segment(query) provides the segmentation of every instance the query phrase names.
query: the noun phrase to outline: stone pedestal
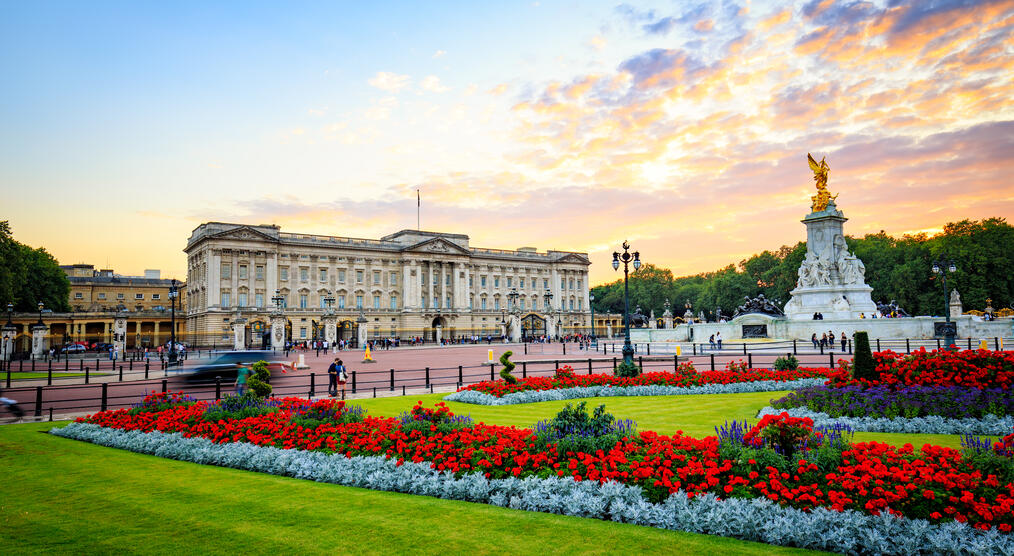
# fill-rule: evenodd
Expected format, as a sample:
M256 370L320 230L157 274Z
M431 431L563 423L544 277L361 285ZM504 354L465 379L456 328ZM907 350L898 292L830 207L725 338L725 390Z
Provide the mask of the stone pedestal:
M127 319L127 314L117 313L114 318L113 333L113 338L114 350L121 355L125 357L126 347Z
M843 232L843 223L847 220L831 200L825 210L810 213L802 220L807 230L807 254L798 271L797 287L790 292L792 297L784 306L785 316L791 320L812 320L814 313L821 313L825 319L858 319L862 313L867 319L877 311L871 297L872 288L865 283L865 266L856 256L848 251Z
M607 338L612 338L613 336L613 332L611 323L607 323L606 328Z
M364 318L362 322L358 322L357 331L357 340L359 348L363 348L366 344L368 337L367 320L366 322Z
M16 326L12 326L4 325L0 330L0 360L5 361L9 361L12 359L14 348L14 340L18 330Z
M39 359L43 358L47 349L46 335L49 329L44 325L39 325L37 324L32 326L32 359Z
M283 315L273 314L271 317L271 343L272 349L279 351L284 350L285 336L285 330L286 320Z
M232 318L231 324L233 332L233 338L234 344L233 349L239 351L246 349L245 332L246 319L240 317Z
M442 326L438 325L435 328L435 341L438 345L441 343L442 339Z
M334 315L324 315L322 318L324 329L324 335L329 347L333 347L337 340L337 317Z
M509 318L509 334L510 341L516 343L521 341L521 320L520 315L511 315Z

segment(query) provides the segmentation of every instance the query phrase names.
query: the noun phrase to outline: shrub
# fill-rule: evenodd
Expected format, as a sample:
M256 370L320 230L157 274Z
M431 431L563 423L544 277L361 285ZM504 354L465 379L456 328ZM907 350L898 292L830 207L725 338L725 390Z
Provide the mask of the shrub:
M142 413L157 413L165 410L177 405L193 405L198 400L182 392L172 392L158 393L153 390L151 394L147 395L140 404L135 404L133 408L127 411L130 415L136 415Z
M873 358L869 342L868 333L864 331L859 331L854 334L854 342L853 375L854 379L877 380L876 364Z
M499 359L500 363L504 366L499 375L509 384L516 384L518 379L511 374L516 365L508 359L514 354L509 350L504 352Z
M533 426L533 431L542 445L547 446L555 443L558 455L562 457L569 452L593 454L599 450L608 451L626 436L633 435L637 425L631 420L616 420L612 415L605 412L605 405L599 405L590 416L586 409L586 402L581 402L575 407L569 403L551 420L541 420Z
M737 361L731 361L727 363L726 367L726 371L731 372L744 372L749 370L749 366L746 361L741 359Z
M567 379L575 377L575 373L573 368L569 365L564 365L555 370L554 377L557 379Z
M618 365L615 371L616 376L627 378L633 378L639 376L641 373L641 368L632 362L628 364L625 360Z
M794 355L788 354L786 356L777 358L774 363L774 368L779 371L796 370L799 365L798 359Z
M315 401L312 405L300 411L293 411L290 421L294 424L313 429L323 424L343 424L364 422L366 410L360 406L347 404L342 400L322 399Z
M445 402L438 402L435 409L424 407L421 400L408 412L404 412L399 415L399 420L403 431L409 434L413 431L419 431L426 435L433 433L445 434L455 430L473 427L471 416L460 416L453 414Z
M272 391L272 386L269 384L270 380L270 372L266 361L262 360L255 363L251 366L253 373L248 379L248 386L252 394L261 398L266 398L270 396Z
M208 405L200 418L205 422L213 422L243 419L278 412L278 401L261 398L248 392L242 396L226 395L220 400Z

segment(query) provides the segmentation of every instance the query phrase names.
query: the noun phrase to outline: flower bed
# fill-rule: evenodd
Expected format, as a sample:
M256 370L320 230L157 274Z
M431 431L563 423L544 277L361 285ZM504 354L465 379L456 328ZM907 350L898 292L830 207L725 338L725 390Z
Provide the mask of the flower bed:
M577 388L602 387L616 387L627 388L641 386L660 386L678 388L712 385L725 385L755 382L784 382L810 378L826 379L836 372L826 368L804 368L782 371L766 369L745 369L739 370L709 371L697 372L691 363L683 363L673 372L657 372L643 373L635 377L622 377L609 374L597 374L583 375L575 374L573 369L566 365L557 370L554 377L528 377L511 384L502 380L486 381L463 387L459 391L474 391L496 397L502 397L519 392L555 390ZM730 367L741 368L731 363Z
M992 388L1009 389L1014 381L1014 352L979 350L952 351L919 349L910 355L899 354L891 351L873 353L878 380L856 379L852 377L851 363L841 360L838 372L833 375L829 384L833 386L882 386L895 387L920 385L924 386L945 387L955 386L981 389Z
M919 452L908 446L897 448L877 443L817 442L809 431L804 439L798 429L800 423L777 419L768 421L792 425L791 435L755 433L751 438L779 438L782 454L766 443L730 441L728 436L696 439L680 434L667 436L648 431L633 434L630 427L607 427L609 434L621 433L613 446L599 447L592 453L557 450L556 434L541 438L532 430L456 420L444 406L428 411L420 405L401 419L369 417L336 400L310 401L294 398L267 401L260 406L232 403L183 402L158 411L115 410L100 413L77 421L123 431L178 433L185 438L202 438L215 444L246 443L259 446L340 454L348 458L378 456L394 461L397 466L411 462L463 479L476 474L488 480L565 478L577 482L614 482L638 488L647 503L665 504L672 494L745 499L763 498L782 507L808 511L824 508L839 511L853 510L873 516L890 514L937 524L956 521L987 530L1009 531L1014 521L1014 483L1000 484L995 476L987 475L965 461L957 450L926 445ZM234 411L236 418L220 418L222 411ZM785 457L785 446L792 446L793 457Z
M772 400L771 405L775 409L804 408L834 417L905 418L936 416L952 419L982 418L991 415L998 417L1014 414L1014 392L1008 389L994 388L975 388L956 386L868 386L852 385L836 386L821 385L800 389L778 400Z
M844 425L855 431L922 434L1002 434L1014 428L1014 416L1003 416L987 415L981 418L967 418L955 419L938 416L916 417L909 418L903 417L886 418L882 417L862 417L832 416L826 413L814 411L804 407L782 409L768 406L761 409L758 413L759 418L784 412L794 417L805 417L813 420L815 426L827 426Z

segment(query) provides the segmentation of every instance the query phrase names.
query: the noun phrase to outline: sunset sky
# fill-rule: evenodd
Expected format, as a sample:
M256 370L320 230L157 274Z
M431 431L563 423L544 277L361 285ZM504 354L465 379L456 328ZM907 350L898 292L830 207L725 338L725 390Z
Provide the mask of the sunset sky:
M206 221L279 224L285 231L374 238L416 225L416 190L420 190L422 229L469 234L473 246L588 251L593 284L614 280L609 254L626 238L644 261L673 269L677 276L714 270L757 252L802 240L813 187L806 152L830 163L829 188L847 217L846 233L934 231L948 221L1014 214L1014 1L856 2L688 2L625 3L581 1L527 2L5 2L0 8L0 220L10 220L16 240L48 249L62 264L85 262L133 275L157 267L166 278L186 276L185 242L193 228Z

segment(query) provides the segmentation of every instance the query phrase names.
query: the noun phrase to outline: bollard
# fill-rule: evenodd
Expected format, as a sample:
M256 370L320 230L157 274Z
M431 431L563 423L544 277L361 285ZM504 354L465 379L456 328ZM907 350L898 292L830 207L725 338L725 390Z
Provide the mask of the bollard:
M89 384L90 371L89 367L85 367L85 384Z
M495 379L494 369L494 365L492 364L490 364L490 381L494 381Z
M650 343L647 343L646 346L646 355L650 356L651 355L650 350L651 346Z
M640 356L638 358L638 365L639 367L642 371L643 373L643 358L644 357Z
M588 368L588 375L592 375L593 374L592 365L592 360L589 358L587 362Z
M848 349L848 353L851 354L853 353L853 349L852 340L850 337L847 341Z
M216 376L215 401L216 399L216 401L221 399L221 376Z
M5 387L9 389L11 386L11 369L10 365L7 366L6 375L6 385Z
M693 355L696 356L697 354L697 345L696 343L692 343Z
M31 361L31 372L33 372L34 373L36 369L35 368L36 361L33 354L33 358Z
M146 381L149 377L149 371L150 361L146 360L145 365L145 379Z
M824 346L822 343L820 346L820 354L823 355L824 353Z
M48 369L47 376L47 386L51 386L52 384L52 368L50 363L50 368Z
M877 338L876 343L877 347L877 351L880 352L881 350L880 340L881 339Z
M355 371L352 371L352 392L354 395L357 391L357 371L353 370Z
M617 358L614 357L612 361L613 363L613 370L615 374L615 372L617 368Z
M967 340L968 340L968 344L967 349L970 350L972 349L972 340L970 336Z
M463 369L462 365L458 365L458 381L459 385L463 383Z
M65 372L69 372L69 357L67 356L64 357L65 367Z
M554 370L559 369L560 367L559 362L558 360L554 360Z
M941 349L941 341L938 337L936 340L937 351Z
M373 397L376 398L377 396L377 389L375 386L373 389Z
M35 417L42 417L42 403L43 387L39 386L36 389L36 397L34 413Z
M678 367L678 354L676 355L674 355L674 373Z
M566 342L564 342L562 343L563 349L563 355L566 355Z
M752 359L752 354L748 354L748 369L752 369L753 368Z
M430 393L432 394L434 393L433 386L433 384L431 384L429 385Z
M430 367L426 367L425 370L425 384L426 386L430 386Z
M524 354L527 355L528 353L528 346L526 342L524 345Z
M390 369L390 391L394 392L395 384L395 373L394 368Z
M51 405L49 408L49 422L52 422L53 420L53 408Z
M311 372L310 375L310 385L308 397L312 398L315 394L315 372Z
M747 355L747 346L744 341L743 345L742 343L743 350L743 354L746 355Z
M403 391L402 395L405 396L406 394L406 385L403 384Z
M798 354L797 347L797 342L794 338L793 341L793 355L794 355Z
M123 380L123 365L120 365L119 368L119 381L122 382Z
M101 394L100 411L106 411L107 407L108 391L107 386L109 385L106 383L102 383Z
M994 337L994 350L996 351L1000 351L999 337Z
M162 382L162 393L166 393L168 391L167 384L167 379L163 379Z
M830 353L828 354L829 358L829 367L830 369L834 369L834 360L833 353Z
M132 371L133 361L134 363L134 358L132 357L131 356L129 363L128 370Z
M713 353L711 354L710 355L710 367L711 371L715 371L715 358Z
M909 354L911 353L910 346L910 341L907 337L905 340L906 346L906 353Z
M526 362L522 362L522 376L523 378L527 378L527 366Z

